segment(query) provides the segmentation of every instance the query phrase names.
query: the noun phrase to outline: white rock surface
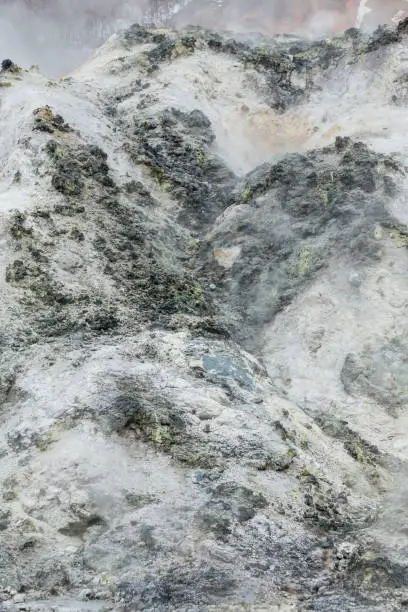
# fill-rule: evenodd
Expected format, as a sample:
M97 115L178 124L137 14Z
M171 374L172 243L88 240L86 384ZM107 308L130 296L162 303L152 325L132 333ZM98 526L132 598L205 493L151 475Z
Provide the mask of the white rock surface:
M0 509L0 593L6 610L184 610L399 610L407 600L405 511L408 444L406 405L408 378L406 183L406 35L402 29L392 43L344 38L295 51L299 41L278 42L276 48L238 46L198 30L187 34L141 29L115 35L84 66L62 80L49 80L34 70L0 72L0 484L3 503Z

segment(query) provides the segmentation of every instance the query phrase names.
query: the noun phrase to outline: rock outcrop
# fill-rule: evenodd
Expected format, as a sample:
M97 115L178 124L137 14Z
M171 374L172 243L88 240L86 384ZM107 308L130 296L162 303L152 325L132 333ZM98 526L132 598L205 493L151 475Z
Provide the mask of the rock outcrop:
M408 373L406 155L406 22L393 29L379 29L369 38L354 29L335 39L309 43L293 37L246 39L195 28L180 32L135 26L112 37L85 66L58 82L4 61L0 75L0 287L0 474L0 610L150 611L401 610L408 602L405 474L408 454L406 416Z

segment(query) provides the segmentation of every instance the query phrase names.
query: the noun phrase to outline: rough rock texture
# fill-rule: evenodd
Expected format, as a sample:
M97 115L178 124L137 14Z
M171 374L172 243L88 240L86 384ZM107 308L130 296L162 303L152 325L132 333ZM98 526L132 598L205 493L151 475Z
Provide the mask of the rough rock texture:
M408 340L406 319L408 246L406 201L406 23L393 30L380 29L370 39L353 30L336 39L310 44L294 38L243 40L199 29L178 32L134 27L111 38L86 66L58 82L6 63L0 74L0 296L0 493L0 610L137 611L402 610L408 603L406 509Z

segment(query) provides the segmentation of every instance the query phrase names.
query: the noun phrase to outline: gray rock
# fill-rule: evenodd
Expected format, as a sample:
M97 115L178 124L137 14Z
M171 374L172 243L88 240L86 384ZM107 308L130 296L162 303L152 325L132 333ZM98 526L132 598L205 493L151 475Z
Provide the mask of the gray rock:
M136 25L110 39L92 60L68 79L51 83L34 71L2 73L0 133L0 284L0 439L3 507L0 514L0 601L34 610L201 612L205 610L398 610L406 597L407 542L402 513L393 511L392 486L403 487L407 456L404 411L408 376L405 313L408 291L404 197L406 113L387 101L401 68L406 25L367 36L353 30L333 40L311 41L281 37L261 41L193 28L179 32ZM385 136L378 122L390 124Z
M408 396L408 348L401 339L396 338L386 344L369 346L359 355L350 354L346 358L341 374L341 379L346 391L351 394L356 393L368 396L388 406L391 410L406 403Z

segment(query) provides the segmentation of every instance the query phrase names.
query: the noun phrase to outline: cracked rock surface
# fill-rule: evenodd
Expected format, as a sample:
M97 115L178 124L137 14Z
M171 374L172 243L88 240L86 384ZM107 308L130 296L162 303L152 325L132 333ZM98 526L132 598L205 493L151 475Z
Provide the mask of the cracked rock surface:
M408 355L408 259L406 69L407 23L392 29L379 29L370 38L353 29L333 40L306 42L294 37L249 39L196 28L180 31L134 26L111 37L87 64L62 80L50 80L10 63L0 71L0 610L130 612L142 610L191 612L400 610L408 605L406 508Z

